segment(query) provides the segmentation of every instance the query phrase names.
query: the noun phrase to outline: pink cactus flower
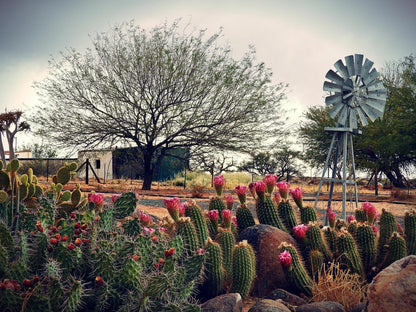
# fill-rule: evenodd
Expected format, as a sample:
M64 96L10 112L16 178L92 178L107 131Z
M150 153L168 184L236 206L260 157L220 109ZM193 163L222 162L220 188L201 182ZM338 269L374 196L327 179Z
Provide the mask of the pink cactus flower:
M140 212L139 217L139 219L142 225L145 226L151 225L153 222L153 221L152 217L147 214L143 213Z
M155 230L155 229L144 226L143 228L143 232L145 235L149 235L149 236L154 234Z
M188 202L183 202L185 203L181 203L179 207L179 217L185 217L185 211L188 206Z
M232 218L232 223L233 223L236 228L237 226L237 219L234 215Z
M274 190L277 179L277 176L274 174L267 174L263 180L263 181L266 185L267 191L269 194L272 194Z
M237 195L240 202L240 204L244 204L246 202L247 190L247 186L243 185L238 185L235 187L235 191Z
M327 216L329 224L329 225L331 228L335 228L336 216L335 212L333 211L331 207L328 207L327 210Z
M218 224L219 214L218 210L210 210L208 213L208 217L215 230L219 229L218 228Z
M224 175L219 175L221 176L215 176L213 180L213 184L215 189L218 196L221 196L224 188L225 182L226 182L224 177L222 176Z
M225 227L229 229L231 228L232 216L231 210L227 209L224 209L222 212L222 216L223 222Z
M290 267L292 262L292 257L289 251L286 250L279 254L279 259L282 266L286 267Z
M234 205L234 197L231 195L227 195L226 198L226 205L227 209L232 210L232 209Z
M205 250L201 248L199 248L198 251L198 255L203 255L205 252Z
M289 193L292 197L296 204L300 209L303 208L303 193L300 187L296 187L295 189L291 189L290 188Z
M355 215L349 215L347 218L347 222L350 223L355 220L356 220L355 217Z
M91 202L92 202L97 206L101 207L104 201L104 195L100 193L95 193L93 192L88 194L88 201Z
M249 190L253 198L256 199L256 192L255 188L256 186L256 182L251 182L250 184L249 182L248 188L249 186Z
M301 224L294 227L293 227L292 231L294 236L299 239L301 240L305 240L306 238L306 232L308 228L309 227L303 224Z
M176 197L172 198L166 198L163 200L164 204L173 220L176 222L179 220L179 208L181 204L180 201L180 199Z
M372 229L373 229L374 235L377 235L378 231L378 228L373 225L371 225Z
M367 217L367 221L371 224L373 224L377 217L378 216L377 213L375 206L368 202L364 202L362 205L362 209L363 209Z
M257 194L257 196L262 197L264 197L264 195L266 188L266 184L262 181L257 181L255 185L255 190Z
M288 182L279 182L275 185L278 187L280 195L281 195L282 199L287 199L288 197L288 196L290 185Z
M116 203L115 202L118 198L122 196L122 194L113 194L111 197L111 198L112 203Z

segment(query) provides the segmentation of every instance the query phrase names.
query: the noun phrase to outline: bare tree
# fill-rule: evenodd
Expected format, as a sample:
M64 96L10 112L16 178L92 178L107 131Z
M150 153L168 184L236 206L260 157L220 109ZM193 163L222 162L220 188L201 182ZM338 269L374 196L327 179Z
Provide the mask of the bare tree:
M91 148L104 144L109 145L133 143L141 150L141 159L144 170L143 189L150 189L154 170L171 151L178 148L215 147L221 150L246 150L261 143L262 139L271 135L282 119L281 101L285 94L285 84L271 84L272 73L264 64L256 61L253 47L239 60L232 59L230 46L219 46L220 32L206 38L205 30L190 32L180 27L177 20L171 25L163 24L152 29L148 32L132 24L124 24L107 33L97 35L93 41L93 48L82 54L72 49L62 53L60 60L52 59L49 76L43 81L35 84L45 103L37 108L35 123L39 126L37 133L65 145Z
M20 120L22 116L23 112L18 110L15 111L7 112L0 114L0 155L2 160L4 164L6 164L5 153L2 138L3 133L7 140L9 151L9 160L15 158L14 145L13 146L15 136L18 132L25 131L29 130L30 128L29 124L25 121Z

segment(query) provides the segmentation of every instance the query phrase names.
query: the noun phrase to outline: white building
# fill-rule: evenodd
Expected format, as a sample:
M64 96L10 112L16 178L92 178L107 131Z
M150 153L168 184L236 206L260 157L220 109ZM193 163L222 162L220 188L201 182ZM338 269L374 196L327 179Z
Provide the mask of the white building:
M95 173L99 178L104 180L113 179L114 176L113 149L104 149L100 150L84 150L78 152L78 166L82 168L78 171L77 176L82 179L85 178L86 172L86 162L88 158L88 160ZM94 174L89 169L89 178L94 178Z

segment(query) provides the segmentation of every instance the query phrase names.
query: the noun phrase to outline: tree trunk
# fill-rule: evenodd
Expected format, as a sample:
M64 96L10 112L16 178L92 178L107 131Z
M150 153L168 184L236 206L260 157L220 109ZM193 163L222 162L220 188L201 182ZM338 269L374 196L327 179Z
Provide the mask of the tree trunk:
M392 172L394 171L385 172L387 171L384 172L393 185L394 186L400 188L404 188L405 186L403 181L403 177L401 173L396 171Z
M142 190L150 190L151 188L153 177L152 157L153 156L145 155L143 156L144 164L144 174L143 181Z
M0 135L0 156L3 163L4 167L6 166L6 161L4 147L2 139L3 139L1 133Z

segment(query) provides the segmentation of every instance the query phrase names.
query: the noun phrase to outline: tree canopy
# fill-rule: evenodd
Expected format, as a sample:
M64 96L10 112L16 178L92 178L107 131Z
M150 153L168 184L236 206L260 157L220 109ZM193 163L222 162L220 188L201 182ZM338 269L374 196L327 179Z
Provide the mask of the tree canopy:
M410 167L415 165L416 157L416 76L415 57L410 56L401 61L389 63L382 71L382 79L387 91L387 99L383 119L379 118L362 128L362 135L354 136L354 151L356 164L358 169L374 172L383 172L396 187L405 187L405 173ZM334 126L336 122L329 117L328 110L325 106L314 106L305 113L306 121L299 126L299 135L305 147L304 159L312 166L318 168L323 166L330 144L331 134L323 132L324 127Z
M179 148L195 149L212 147L221 150L235 150L246 151L261 143L263 139L275 134L282 119L281 101L285 94L285 84L271 84L272 72L261 62L256 61L254 48L250 48L240 60L233 59L230 46L220 44L221 31L208 37L205 30L188 32L180 26L180 21L176 21L170 25L164 24L147 31L131 23L127 23L113 29L107 33L98 34L92 41L93 47L82 54L73 49L62 52L59 59L52 59L50 63L50 73L47 78L35 85L45 104L37 107L33 120L37 125L37 133L65 146L94 147L133 144L139 148L144 170L143 189L150 189L154 168L159 165L163 157L170 155L172 150Z

